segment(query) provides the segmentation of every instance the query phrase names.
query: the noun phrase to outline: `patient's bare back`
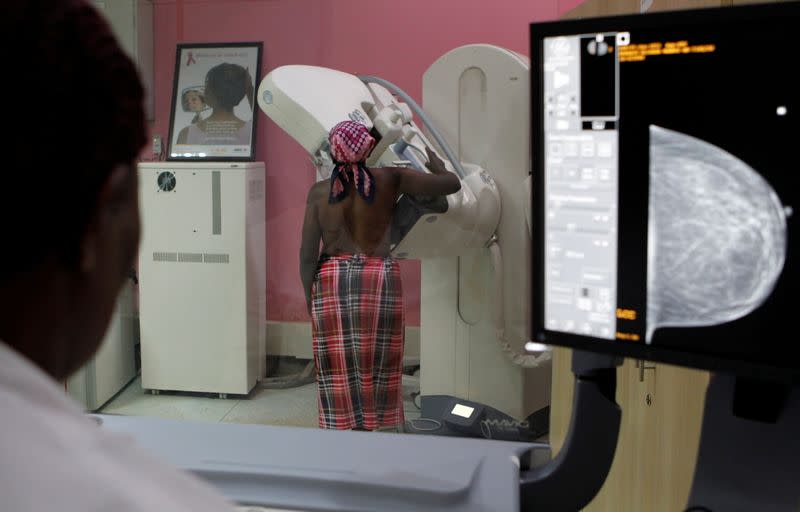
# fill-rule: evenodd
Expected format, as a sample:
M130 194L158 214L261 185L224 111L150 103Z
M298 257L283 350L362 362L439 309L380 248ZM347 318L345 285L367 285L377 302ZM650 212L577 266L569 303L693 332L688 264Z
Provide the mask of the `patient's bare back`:
M377 256L388 256L390 252L390 230L396 201L401 194L436 196L454 193L460 189L460 182L455 175L445 170L441 161L437 159L429 168L433 172L429 173L398 167L376 168L371 169L375 184L375 195L372 203L367 203L358 193L350 179L345 185L348 191L346 197L340 201L332 204L328 202L330 190L330 181L319 182L312 187L311 195L317 207L318 222L322 232L323 252L332 255L344 253L360 253Z

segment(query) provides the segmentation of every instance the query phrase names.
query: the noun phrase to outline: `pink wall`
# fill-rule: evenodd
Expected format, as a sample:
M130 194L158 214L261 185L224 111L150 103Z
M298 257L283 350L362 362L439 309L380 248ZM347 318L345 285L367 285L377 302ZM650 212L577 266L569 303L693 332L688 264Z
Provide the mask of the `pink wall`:
M262 77L271 69L285 64L307 64L329 67L359 74L377 75L394 82L420 102L422 73L440 56L455 47L472 43L491 43L522 53L528 54L528 23L555 18L579 4L581 0L409 0L403 2L384 0L155 0L155 95L156 117L152 130L167 140L176 44L180 42L264 41ZM268 319L282 321L306 321L307 317L298 271L298 256L303 211L306 193L314 178L313 167L299 146L259 112L256 140L257 159L265 162L267 175L267 281ZM402 265L408 324L419 325L419 263L405 261Z

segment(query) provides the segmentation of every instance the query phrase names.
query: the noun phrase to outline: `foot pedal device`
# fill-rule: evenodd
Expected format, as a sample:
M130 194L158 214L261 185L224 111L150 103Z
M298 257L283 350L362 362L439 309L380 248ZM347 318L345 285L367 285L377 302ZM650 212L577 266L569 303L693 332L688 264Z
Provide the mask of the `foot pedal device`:
M528 442L536 439L547 433L549 414L548 408L538 411L522 421L518 420L487 405L446 395L430 395L421 397L422 409L420 418L408 421L405 430L410 433L427 434Z

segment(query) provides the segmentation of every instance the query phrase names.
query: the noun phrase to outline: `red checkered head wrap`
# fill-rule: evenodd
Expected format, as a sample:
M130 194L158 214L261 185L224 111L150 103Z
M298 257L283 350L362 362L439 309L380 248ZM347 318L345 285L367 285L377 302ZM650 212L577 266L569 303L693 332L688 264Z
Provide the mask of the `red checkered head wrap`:
M339 162L352 164L364 161L375 145L375 140L371 135L367 127L360 123L353 121L344 121L339 123L330 131L329 140L332 156L335 161Z
M330 132L329 137L330 151L335 164L331 179L331 189L328 202L333 203L339 202L347 196L348 190L347 185L352 177L356 189L361 197L370 204L374 199L375 182L373 176L365 164L365 160L375 146L376 141L371 135L367 127L360 123L352 121L343 121L335 126Z

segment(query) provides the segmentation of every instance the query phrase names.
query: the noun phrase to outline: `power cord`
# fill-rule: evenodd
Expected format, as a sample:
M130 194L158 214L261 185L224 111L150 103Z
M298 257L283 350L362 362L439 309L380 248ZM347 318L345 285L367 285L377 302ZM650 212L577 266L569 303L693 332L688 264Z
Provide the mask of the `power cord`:
M425 418L420 418L416 419L412 419L406 420L406 426L413 430L421 432L433 432L437 431L442 428L442 422L433 419ZM414 424L420 422L427 422L433 424L433 427L424 428Z
M419 404L417 400L419 397L421 403L421 401L421 392L417 391L418 392L412 392L410 395L412 402L417 409L419 410L423 409L421 408L421 404L420 402Z
M307 363L305 367L300 373L288 376L268 378L263 379L258 385L261 389L285 389L299 387L316 381L315 362L312 360Z

